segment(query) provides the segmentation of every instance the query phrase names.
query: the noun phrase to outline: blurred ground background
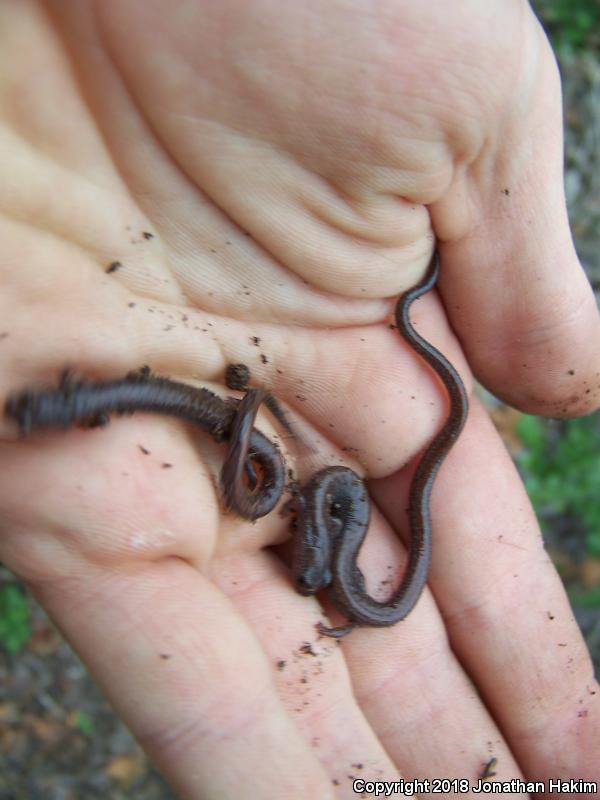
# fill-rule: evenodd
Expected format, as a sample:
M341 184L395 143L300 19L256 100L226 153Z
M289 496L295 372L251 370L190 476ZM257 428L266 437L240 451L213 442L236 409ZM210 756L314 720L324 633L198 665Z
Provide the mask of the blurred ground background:
M0 800L92 800L96 798L151 800L175 800L173 796L105 701L80 662L16 578L0 566ZM579 622L600 673L600 416L566 422L547 421L521 415L487 397L491 414L517 462L542 523L547 547L566 584ZM537 0L534 6L548 30L559 59L564 83L566 147L566 187L571 222L579 255L597 294L600 287L600 9L596 0Z

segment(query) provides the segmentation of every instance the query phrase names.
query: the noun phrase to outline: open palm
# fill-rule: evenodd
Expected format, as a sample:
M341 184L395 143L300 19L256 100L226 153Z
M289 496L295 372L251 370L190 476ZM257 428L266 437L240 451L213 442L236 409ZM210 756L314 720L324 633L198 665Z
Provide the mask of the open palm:
M446 418L446 398L435 378L390 326L394 298L422 276L437 237L442 257L441 295L420 299L411 313L417 329L470 376L444 309L475 372L491 389L525 409L554 415L584 413L600 403L592 375L598 370L600 333L593 297L572 251L561 191L560 94L552 55L528 7L520 2L430 2L425 11L404 0L384 4L237 2L94 0L71 3L3 3L2 83L2 341L4 394L55 378L66 365L91 378L117 377L139 366L228 395L222 378L226 364L241 362L282 402L297 434L290 438L262 411L257 426L283 448L287 465L302 481L323 465L345 463L367 477L376 509L361 560L372 595L384 598L402 574L405 499L415 459ZM115 420L106 429L43 434L21 442L3 421L0 559L26 580L90 668L119 712L171 782L186 797L351 797L352 779L463 777L474 782L492 756L498 758L497 779L599 778L600 697L585 650L518 477L488 420L475 402L465 432L440 474L433 497L434 550L430 589L407 620L390 629L358 629L340 646L315 635L320 605L293 592L283 546L290 524L275 511L254 525L222 511L216 480L224 453L209 437L176 421L141 414Z

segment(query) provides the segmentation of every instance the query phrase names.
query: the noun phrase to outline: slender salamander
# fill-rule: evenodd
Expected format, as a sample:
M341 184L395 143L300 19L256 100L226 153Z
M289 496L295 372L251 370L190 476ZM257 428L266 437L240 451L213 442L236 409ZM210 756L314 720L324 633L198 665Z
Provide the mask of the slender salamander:
M458 373L445 357L418 334L410 322L409 311L413 302L434 287L440 266L436 251L423 281L400 297L395 310L397 328L410 347L424 359L443 381L449 396L450 411L445 424L422 455L410 487L409 506L410 547L406 572L398 589L387 602L376 601L367 594L362 574L357 565L357 556L368 528L371 507L364 483L350 468L329 466L314 475L294 500L296 516L292 571L298 592L311 595L321 589L327 589L335 606L348 617L349 624L335 628L319 627L322 634L341 638L356 625L389 626L405 618L417 602L427 580L431 553L430 495L438 469L463 428L469 408L466 393ZM206 388L198 388L153 375L146 367L121 379L102 381L77 380L65 371L57 389L27 390L6 399L5 415L17 422L21 436L42 428L68 428L77 423L89 427L107 424L111 414L124 414L142 411L173 416L200 426L219 442L230 442L220 479L226 506L243 517L254 520L271 512L281 496L285 483L283 459L276 445L252 427L259 407L269 395L263 390L250 389L239 403L226 402ZM258 463L262 476L258 482L251 460ZM235 388L247 388L247 380L237 375L243 384ZM285 417L279 421L291 431Z
M252 426L260 401L254 391L237 406L222 399L206 388L195 387L153 375L147 367L119 379L103 381L90 381L74 378L68 371L64 372L56 389L26 390L7 399L4 410L6 416L16 421L21 435L26 436L34 430L46 428L68 428L76 424L93 427L107 424L112 413L120 415L141 411L176 417L200 426L218 442L229 442L230 452L221 481L226 506L243 517L253 520L268 514L280 499L285 485L285 476L283 458L277 446ZM262 479L259 487L244 484L242 474L244 462L238 472L233 467L235 457L255 460L260 467Z
M367 594L363 576L357 565L357 556L367 531L370 513L369 498L363 482L352 470L344 467L328 467L315 474L295 499L296 521L292 570L296 588L302 594L312 594L326 587L334 605L347 616L350 624L334 629L319 624L320 634L340 638L357 625L381 627L393 625L406 617L415 605L427 581L431 555L430 495L435 478L441 464L461 432L468 412L468 400L461 378L456 370L440 352L418 334L410 322L409 311L413 302L434 287L439 273L439 257L435 251L424 279L400 297L395 310L396 323L400 333L410 346L425 360L441 379L449 395L450 411L445 424L422 455L411 483L408 509L410 540L407 566L400 585L389 601L379 602Z

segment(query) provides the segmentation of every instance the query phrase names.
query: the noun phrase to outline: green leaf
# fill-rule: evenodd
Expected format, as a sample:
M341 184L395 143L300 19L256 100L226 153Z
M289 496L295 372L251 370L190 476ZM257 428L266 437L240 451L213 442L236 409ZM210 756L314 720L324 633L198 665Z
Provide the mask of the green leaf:
M546 430L543 423L539 418L525 414L523 414L518 421L516 428L516 432L525 448L533 453L538 453L543 449L546 438Z
M29 604L25 595L15 584L6 584L0 588L0 645L8 652L12 654L18 653L31 637Z
M555 49L561 55L591 47L598 46L598 29L600 25L600 6L597 0L534 0L534 7L545 27Z
M569 593L570 600L573 606L581 608L600 608L600 586L585 593Z
M92 718L86 711L78 710L75 717L74 724L75 728L85 735L88 736L92 736L95 730Z
M571 420L560 424L523 415L517 426L517 431L526 450L516 458L527 489L535 509L539 516L566 514L579 519L587 531L586 544L589 554L600 555L600 446L600 427L598 414L588 417Z

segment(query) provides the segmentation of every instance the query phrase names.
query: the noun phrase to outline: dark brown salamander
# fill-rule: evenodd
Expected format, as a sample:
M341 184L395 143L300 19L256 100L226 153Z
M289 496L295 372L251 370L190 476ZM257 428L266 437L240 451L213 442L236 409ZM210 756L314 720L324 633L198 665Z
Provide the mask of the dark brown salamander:
M432 487L439 468L463 428L468 413L468 399L460 376L444 356L418 334L410 322L409 311L413 302L431 289L437 280L439 269L438 256L435 252L423 281L400 297L395 312L398 330L411 347L425 360L438 375L449 393L450 409L447 421L422 455L414 475L409 494L409 515L410 542L407 567L402 582L392 597L386 602L377 601L367 594L362 573L357 565L357 556L367 531L370 513L369 498L363 482L353 471L343 467L329 467L315 474L294 501L297 515L292 569L296 587L301 594L311 594L326 587L334 605L348 617L349 625L337 628L318 627L321 634L339 638L346 634L356 625L383 627L393 625L407 616L415 605L427 581L431 555L431 525L429 504Z
M450 412L447 421L421 457L409 493L410 546L408 563L401 585L388 602L377 602L366 593L363 577L355 562L368 527L370 506L365 486L357 475L345 467L329 467L315 474L295 500L297 517L293 569L297 590L306 595L327 587L336 606L349 617L349 625L339 628L319 628L324 635L340 637L357 625L390 626L407 616L417 601L427 580L431 550L430 494L439 466L460 434L467 415L468 403L461 379L449 361L415 331L408 316L411 304L434 286L439 270L437 252L423 281L400 297L396 307L397 328L408 343L436 372L449 392ZM41 428L68 428L77 423L90 427L106 424L111 414L124 414L142 411L173 416L200 426L220 442L230 442L230 450L220 477L226 506L245 518L256 519L272 511L283 491L285 479L282 456L276 446L252 426L259 406L266 396L259 390L250 390L238 404L227 403L212 392L152 375L147 368L118 380L101 381L76 380L66 372L55 390L28 390L7 399L4 414L17 422L22 436ZM249 461L256 460L262 473L259 483Z
M258 488L244 484L240 472L239 483L232 483L232 459L226 460L227 472L220 477L226 506L243 517L253 520L268 514L280 499L285 485L284 463L279 448L252 426L258 407L254 393L245 406L228 403L207 389L192 386L153 375L147 367L119 379L103 381L89 381L75 378L68 372L64 373L56 389L24 391L7 399L4 410L5 416L17 422L22 437L42 428L68 428L76 424L91 427L107 424L111 414L123 415L140 411L176 417L199 426L206 431L218 442L228 442L240 458L244 453L261 467L261 481ZM232 438L232 432L243 439L243 444Z

